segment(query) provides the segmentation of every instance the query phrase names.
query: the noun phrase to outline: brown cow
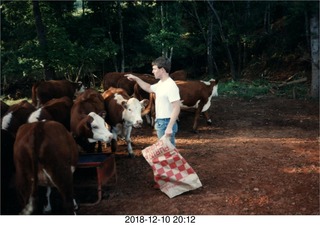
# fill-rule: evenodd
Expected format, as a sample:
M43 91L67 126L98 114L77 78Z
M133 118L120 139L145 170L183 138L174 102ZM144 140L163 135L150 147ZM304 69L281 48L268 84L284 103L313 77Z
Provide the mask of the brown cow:
M13 159L13 151L14 137L9 132L5 130L1 130L1 150L0 148L1 154L1 207L1 212L0 212L2 215L6 214L10 214L10 210L7 206L13 201L12 196L9 191L12 186L13 182L14 173L15 171Z
M214 96L218 96L218 81L212 79L209 81L175 81L178 87L180 92L181 102L181 109L192 108L196 108L192 130L197 133L197 121L202 111L207 119L207 123L210 124L212 123L210 117L209 119L208 110L211 105L211 98Z
M76 143L71 135L62 124L54 121L44 121L25 124L20 127L17 133L16 140L14 144L14 162L16 170L16 184L17 190L21 197L23 208L20 214L32 214L37 207L38 197L38 186L56 187L63 199L63 204L66 214L74 214L73 191L73 173L76 168L78 157L78 152Z
M35 107L27 101L25 100L24 100L19 103L13 105L9 107L8 111L6 113L2 118L1 129L6 130L14 136L15 136L16 133L18 129L22 124L27 123L28 118L30 115L35 109Z
M170 76L173 80L177 81L178 80L185 80L183 81L187 80L187 75L186 71L182 70L177 70L179 71L176 71L170 74Z
M47 102L40 108L33 112L29 117L28 121L29 123L38 121L47 120L53 120L61 123L65 126L67 130L70 130L70 113L73 102L69 97L65 96L64 97L56 99L52 99Z
M95 143L99 141L106 142L110 142L113 136L111 132L108 129L108 125L101 116L105 117L104 99L102 97L100 93L93 89L88 89L77 97L71 109L70 129L75 139L78 144L82 149L87 152L93 152L95 148Z
M67 80L52 80L48 81L40 81L33 85L32 90L32 101L33 105L37 108L44 104L51 99L55 98L59 98L64 96L68 96L71 100L72 99L80 93L82 93L85 89L81 82L77 83L74 83Z
M133 95L134 87L135 82L131 82L123 75L128 74L132 74L138 77L147 82L151 83L155 83L155 82L151 80L155 80L154 76L149 74L145 74L128 72L110 72L106 74L105 74L103 78L102 84L103 90L107 90L111 87L117 88L121 88L125 90L129 96ZM169 75L174 79L172 80L186 80L187 76L187 73L183 70L178 70Z
M105 104L105 108L107 112L106 116L106 120L112 127L113 138L111 142L111 148L114 153L117 149L117 139L118 135L122 135L127 143L129 156L131 157L135 156L132 150L131 135L132 127L140 127L143 122L141 116L149 112L144 110L146 105L148 105L148 101L149 100L145 99L139 102L136 98L130 98L128 94L123 89L119 88L110 88L102 94Z
M146 74L135 73L127 72L110 72L112 73L108 73L104 76L102 84L104 90L108 90L111 87L117 88L121 88L125 90L129 96L132 96L134 92L134 86L135 82L130 81L123 75L128 74L132 74L139 77L144 80L145 76L147 80L147 78L150 77L154 79L152 75Z
M1 117L3 117L8 110L9 109L9 105L8 105L4 102L1 100L0 99L1 107Z

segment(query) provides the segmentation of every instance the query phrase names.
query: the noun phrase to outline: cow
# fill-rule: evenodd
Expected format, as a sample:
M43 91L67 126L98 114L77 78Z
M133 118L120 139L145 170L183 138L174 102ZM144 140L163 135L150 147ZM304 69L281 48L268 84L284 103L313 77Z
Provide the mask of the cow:
M149 113L145 115L148 125L149 123L152 127L154 125L155 113L155 94L153 93L149 93L145 91L135 82L129 81L132 83L134 83L134 97L141 101L141 100L145 99L149 99L149 103L147 107L148 110L149 108ZM143 79L142 80L150 84L154 84L159 81L152 76L144 76L139 78Z
M26 100L24 100L20 102L9 107L8 111L5 114L2 118L1 127L2 129L7 131L13 135L15 138L15 135L19 127L25 123L27 123L28 118L30 115L35 109L35 107L30 103Z
M42 121L40 122L28 123L21 126L18 131L14 145L14 163L16 171L16 187L19 195L22 201L22 209L20 214L30 214L34 213L38 203L38 194L39 186L51 187L55 187L61 195L63 202L63 207L66 214L74 214L73 187L73 174L76 168L78 159L78 152L76 143L71 135L62 124L55 121Z
M153 83L155 83L151 80L156 80L153 75L147 74L138 73L126 72L110 72L106 74L105 74L103 78L102 84L103 90L107 90L111 87L117 88L121 88L125 90L129 96L133 95L134 91L134 86L135 82L132 82L127 79L124 75L128 74L132 74L138 77L147 82L149 81ZM187 74L184 70L178 70L169 75L174 79L172 80L186 80Z
M195 108L196 110L192 128L193 132L197 133L197 122L200 115L203 112L207 120L207 123L210 124L212 123L211 119L209 118L208 111L211 105L211 100L213 96L218 96L218 81L214 79L209 80L211 81L175 81L179 89L180 96L181 100L181 104L180 105L182 110L189 108Z
M108 90L111 87L117 88L121 88L125 90L129 96L132 96L134 93L134 86L135 82L133 82L127 79L128 78L123 75L130 74L132 74L139 77L144 80L144 78L148 79L150 77L154 79L152 75L148 74L135 73L127 72L112 72L108 73L104 76L102 84L104 90Z
M14 197L10 193L10 189L14 186L13 183L13 179L15 171L13 159L13 150L14 140L15 140L12 134L5 130L1 130L1 150L0 148L1 154L1 207L2 205L0 214L9 214L10 212L6 206L7 206L13 201L12 197Z
M170 76L173 80L177 81L178 80L185 80L183 81L187 80L187 75L186 71L182 70L178 70L170 74Z
M0 99L1 107L1 118L2 118L4 114L8 111L9 107L9 105L8 105L4 102L1 100Z
M149 103L148 107L151 111L146 115L147 123L151 125L152 126L154 126L155 114L155 94L153 93L149 93L143 90L137 83L133 82L130 83L134 83L134 97L135 97L139 100L145 99L149 99ZM187 73L183 70L179 70L170 74L170 77L174 80L186 80L187 76ZM155 77L150 75L144 74L146 75L139 76L142 80L152 85L158 82L158 80L154 78Z
M70 113L73 102L69 97L65 96L63 97L55 99L52 99L47 102L41 107L35 111L29 116L28 121L29 123L44 120L53 120L61 123L65 126L67 130L70 130Z
M115 72L110 72L106 74L105 74L103 78L102 84L103 90L106 90L110 88L111 87L117 87L117 84L120 78L121 78L127 73Z
M67 80L52 80L48 81L40 81L36 83L32 86L32 102L35 107L38 108L44 104L48 101L54 98L59 98L64 96L68 96L71 100L72 99L76 96L84 91L85 89L81 82L77 83L74 83Z
M111 149L114 153L117 149L117 141L118 135L124 136L127 146L128 153L130 157L134 157L131 141L131 135L132 127L136 128L141 127L143 121L141 117L149 111L145 107L149 104L149 100L145 99L140 101L133 97L130 98L128 94L123 89L119 88L111 88L102 93L104 100L106 112L107 112L105 120L110 124L112 128L113 138L111 142Z
M81 151L89 152L93 152L95 149L95 143L99 141L109 143L113 136L109 130L109 126L104 119L105 115L104 100L99 92L93 89L88 89L78 96L75 101L71 109L70 131L71 131L76 141L79 146Z

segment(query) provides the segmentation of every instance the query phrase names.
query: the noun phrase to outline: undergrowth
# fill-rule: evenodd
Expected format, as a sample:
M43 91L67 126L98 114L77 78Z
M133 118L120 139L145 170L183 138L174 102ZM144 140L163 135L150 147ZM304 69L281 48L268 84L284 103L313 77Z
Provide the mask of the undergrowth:
M265 96L283 97L287 98L300 99L304 99L309 98L309 83L303 83L295 84L279 87L280 83L278 82L271 82L266 80L258 79L260 80L247 81L249 80L219 82L218 92L220 96L231 97L237 97L246 99L259 98Z

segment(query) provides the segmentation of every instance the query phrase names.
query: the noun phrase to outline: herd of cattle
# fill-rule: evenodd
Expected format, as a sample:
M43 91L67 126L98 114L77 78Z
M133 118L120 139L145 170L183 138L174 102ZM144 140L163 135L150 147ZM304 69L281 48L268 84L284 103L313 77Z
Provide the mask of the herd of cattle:
M136 83L129 80L123 75L128 73L113 72L105 74L102 85L105 92L101 93L92 88L85 89L81 83L75 83L63 80L40 81L32 86L32 104L25 100L10 107L1 101L1 200L2 210L6 205L6 194L10 187L10 181L15 177L14 184L22 203L21 214L30 214L34 213L38 198L38 186L48 186L47 196L48 204L44 207L43 212L51 211L50 199L49 201L51 187L55 187L61 195L66 213L72 215L77 206L73 196L73 173L76 168L79 154L91 153L95 151L101 151L101 142L110 143L112 152L117 151L117 140L119 136L124 137L129 155L133 158L134 154L131 143L131 130L142 126L143 121L142 116L148 116L147 122L153 125L155 115L154 104L155 98L154 94L144 92ZM186 73L182 71L177 71L170 75L176 82L180 90L181 102L181 108L195 108L195 113L192 130L197 132L197 123L199 116L203 111L208 123L212 123L208 114L212 96L217 96L217 81L213 80L207 81L190 81L186 79ZM133 73L150 84L157 83L156 79L150 75Z

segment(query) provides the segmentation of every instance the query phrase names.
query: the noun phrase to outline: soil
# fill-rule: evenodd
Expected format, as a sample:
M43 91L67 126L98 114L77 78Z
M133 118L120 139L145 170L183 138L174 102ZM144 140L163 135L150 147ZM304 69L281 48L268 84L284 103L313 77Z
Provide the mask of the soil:
M127 158L126 143L119 141L119 148L116 155L117 183L112 182L104 188L102 201L94 206L81 206L81 202L92 201L96 198L96 189L86 189L78 192L80 207L78 214L83 215L319 215L319 176L320 172L319 161L319 102L307 100L299 100L265 97L248 100L220 97L214 98L210 111L213 124L208 126L203 116L199 119L198 128L198 133L191 132L194 114L190 112L182 112L180 116L179 131L176 138L177 147L181 154L197 173L202 183L203 187L182 194L171 199L161 191L153 188L153 176L152 169L141 154L141 150L157 141L156 134L146 123L142 129L133 129L132 138L134 145L135 158ZM82 179L87 176L83 174Z
M103 198L99 204L92 206L86 206L82 203L95 201L97 197L96 187L85 188L75 187L76 198L80 206L77 215L319 215L319 103L315 101L264 97L248 100L220 96L213 99L210 113L213 124L207 125L204 117L199 117L198 133L191 132L194 112L181 112L176 144L181 154L197 173L203 186L195 190L184 193L171 199L158 189L154 189L153 174L152 169L142 155L140 151L157 141L156 135L152 128L146 124L141 128L132 130L132 139L134 146L135 158L128 158L125 142L119 140L119 148L115 155L117 178L116 183L114 177L103 189ZM75 178L75 183L88 184L95 181L95 171L89 169L76 171ZM110 153L110 146L103 150ZM17 212L15 207L9 214Z

